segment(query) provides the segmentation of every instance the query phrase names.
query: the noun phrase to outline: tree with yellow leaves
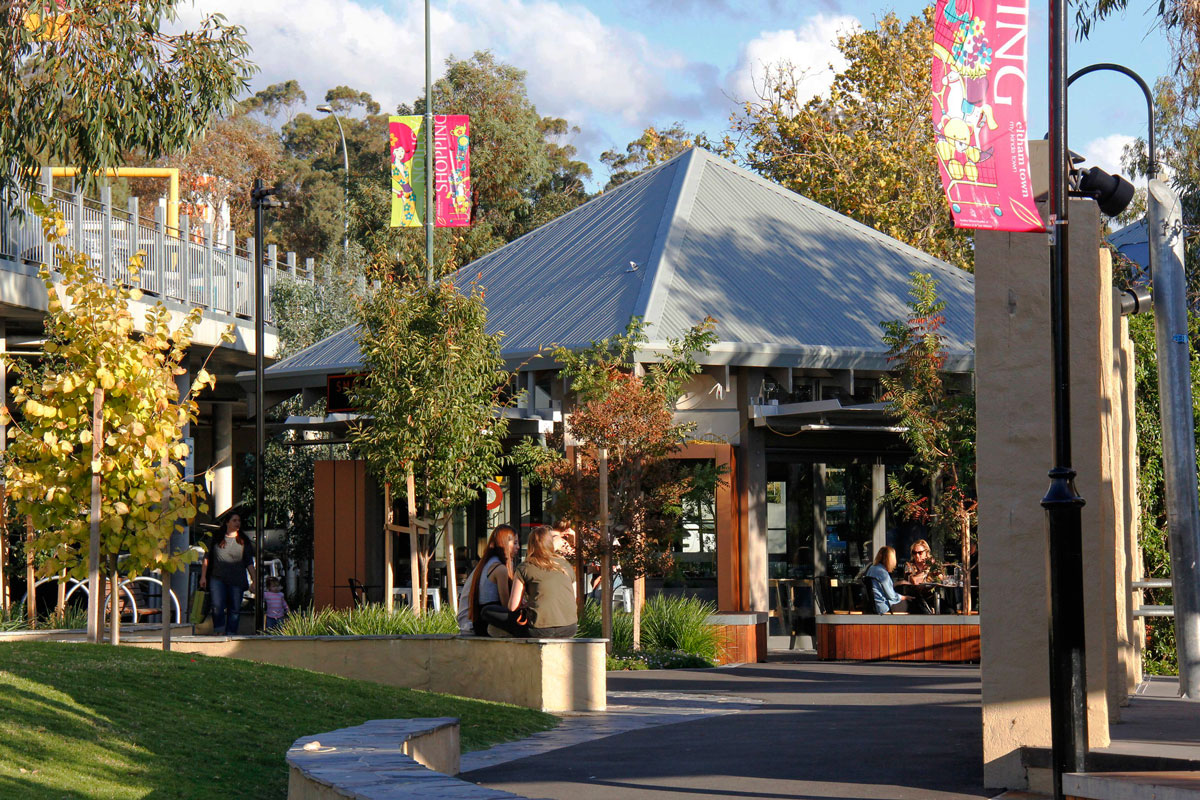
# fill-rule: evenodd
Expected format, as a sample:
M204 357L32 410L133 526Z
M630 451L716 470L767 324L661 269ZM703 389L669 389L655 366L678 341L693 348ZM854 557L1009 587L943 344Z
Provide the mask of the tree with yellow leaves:
M970 232L954 227L938 174L930 116L931 102L930 66L933 20L931 7L905 21L889 12L871 30L849 30L839 37L837 46L846 66L835 73L827 94L808 96L809 83L787 63L773 65L758 91L760 97L749 100L733 117L724 150L770 180L916 248L968 270L974 266Z
M68 232L61 215L35 200L46 239L56 247L58 277L42 266L40 274L48 293L45 354L40 363L14 364L19 380L13 391L13 410L2 410L11 441L4 462L5 489L17 512L31 522L33 550L46 554L39 574L88 578L88 640L100 641L102 559L111 581L111 597L118 597L119 572L131 576L147 570L175 571L195 557L189 553L170 553L169 540L177 524L206 509L197 486L179 468L189 451L182 439L183 428L197 419L196 393L216 380L202 367L186 395L181 396L176 380L202 311L195 309L172 331L170 311L160 302L147 311L140 331L129 306L142 298L136 286L106 285L84 254L71 253L57 241ZM119 642L119 609L112 603L112 640ZM141 257L132 258L129 270L135 281Z

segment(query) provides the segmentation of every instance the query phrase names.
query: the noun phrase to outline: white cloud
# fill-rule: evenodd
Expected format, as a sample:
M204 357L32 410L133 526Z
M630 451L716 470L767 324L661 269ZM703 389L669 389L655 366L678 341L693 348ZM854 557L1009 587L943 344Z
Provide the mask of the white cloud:
M1084 166L1098 166L1111 174L1121 173L1125 174L1121 164L1121 157L1125 147L1135 141L1135 137L1123 134L1112 134L1089 141L1081 153L1086 159Z
M828 89L834 72L845 67L845 62L836 46L838 37L862 27L854 16L817 14L799 28L764 32L743 46L737 65L726 79L726 90L738 101L753 99L759 96L765 74L774 66L782 63L792 65L804 100L823 93Z
M435 80L447 55L464 58L481 49L491 49L499 59L527 71L529 95L541 113L562 116L579 125L604 115L617 115L627 123L649 124L662 108L674 106L680 96L701 94L683 56L651 45L641 34L607 25L586 7L548 0L455 0L431 13ZM385 8L371 7L361 0L259 0L251 4L236 0L196 0L195 6L181 8L181 25L191 27L205 14L219 12L246 28L253 60L262 70L253 80L254 89L294 77L309 94L309 105L320 103L325 90L341 84L369 92L387 111L422 94L424 83L424 53L423 7L419 0L403 0Z
M325 0L258 0L252 4L236 0L197 0L194 6L180 7L180 24L190 27L208 13L223 13L231 23L245 26L247 39L253 49L250 57L261 70L251 81L254 89L295 77L309 95L310 106L322 102L324 91L342 84L370 92L385 108L394 108L397 102L414 98L423 84L423 21L414 15L415 5L404 14L391 14L379 8L370 8L353 1ZM435 29L445 26L443 13L435 15Z

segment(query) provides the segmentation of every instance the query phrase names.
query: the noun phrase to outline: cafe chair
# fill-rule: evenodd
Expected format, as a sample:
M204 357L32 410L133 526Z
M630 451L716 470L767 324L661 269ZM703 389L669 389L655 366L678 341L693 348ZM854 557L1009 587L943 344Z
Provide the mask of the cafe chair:
M788 579L773 579L776 606L771 613L780 620L781 629L790 635L789 649L795 649L797 634L798 617L795 601L795 581ZM818 613L823 613L818 609Z
M861 612L865 615L869 614L873 615L878 613L874 600L874 594L876 579L864 574L861 581L858 585L859 591L859 607Z
M832 582L830 576L817 576L813 578L813 599L815 612L819 615L833 614L835 610L833 601Z
M367 602L365 587L360 581L353 577L349 577L347 582L350 589L355 606L361 606Z

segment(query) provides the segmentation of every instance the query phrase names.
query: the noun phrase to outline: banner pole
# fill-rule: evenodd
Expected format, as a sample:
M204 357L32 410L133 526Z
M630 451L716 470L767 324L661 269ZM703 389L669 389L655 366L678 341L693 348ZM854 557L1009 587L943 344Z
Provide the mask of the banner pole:
M424 121L425 143L425 220L426 282L430 285L434 283L433 244L435 217L434 186L434 161L435 135L432 108L431 53L430 0L425 0L424 6L425 18L425 108Z
M1050 700L1053 797L1063 800L1063 774L1085 771L1088 742L1084 621L1084 592L1082 550L1082 509L1084 501L1075 488L1076 471L1072 468L1070 397L1068 175L1067 126L1067 72L1068 0L1050 0L1049 106L1050 132L1050 312L1053 388L1054 467L1049 471L1050 487L1041 502L1048 516L1050 583Z

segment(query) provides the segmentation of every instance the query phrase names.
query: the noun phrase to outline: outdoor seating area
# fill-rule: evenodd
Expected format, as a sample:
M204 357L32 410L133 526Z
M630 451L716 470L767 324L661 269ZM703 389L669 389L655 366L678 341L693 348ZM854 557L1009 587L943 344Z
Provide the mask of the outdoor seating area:
M788 649L794 650L799 646L818 647L817 621L824 616L874 616L874 624L883 625L906 616L924 617L953 615L954 619L961 619L962 590L958 583L950 581L932 581L917 585L898 583L896 589L911 600L907 614L889 614L882 620L871 598L870 577L857 582L826 575L813 578L775 578L770 580L772 605L769 616L778 620L778 632L789 637ZM811 638L806 642L799 641L802 636Z

